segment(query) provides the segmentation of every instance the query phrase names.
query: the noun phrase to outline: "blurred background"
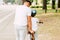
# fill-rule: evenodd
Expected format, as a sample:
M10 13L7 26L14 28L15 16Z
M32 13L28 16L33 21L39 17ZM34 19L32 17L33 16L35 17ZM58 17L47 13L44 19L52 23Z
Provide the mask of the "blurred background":
M30 8L36 10L37 11L37 15L34 17L36 17L40 20L38 21L41 21L43 22L43 24L38 24L38 28L37 32L38 34L39 40L60 40L60 0L29 0L33 3L32 4ZM0 40L16 40L15 31L14 24L13 26L15 12L16 7L23 4L25 0L0 0Z
M49 9L54 9L50 11L54 11L57 12L58 8L60 8L60 0L30 0L32 2L31 8L39 8L39 9L44 9L46 13L48 9L48 12L49 12ZM11 4L12 5L16 4L16 5L20 5L24 3L24 1L26 1L26 0L0 0L0 6L1 4L6 5L6 4ZM55 10L54 10L55 9Z

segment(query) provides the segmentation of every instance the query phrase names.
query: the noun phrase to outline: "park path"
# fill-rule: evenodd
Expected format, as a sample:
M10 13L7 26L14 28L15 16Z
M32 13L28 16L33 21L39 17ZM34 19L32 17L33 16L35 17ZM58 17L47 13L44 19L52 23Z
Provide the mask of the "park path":
M16 5L12 6L13 5L0 5L0 40L15 40L15 33L13 24L14 16Z
M42 23L44 24L39 24L38 32L37 33L39 34L38 38L39 36L39 40L60 40L60 13L48 13L44 14L40 14L40 17L38 13L37 16L37 17L44 22Z

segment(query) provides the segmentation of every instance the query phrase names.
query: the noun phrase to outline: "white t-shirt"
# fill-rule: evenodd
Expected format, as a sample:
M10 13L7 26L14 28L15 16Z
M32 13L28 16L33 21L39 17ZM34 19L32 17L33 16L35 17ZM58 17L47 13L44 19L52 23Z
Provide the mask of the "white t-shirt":
M40 21L36 18L32 17L32 30L35 31L36 31L38 27L37 23Z
M23 26L27 25L27 16L31 16L31 9L28 7L24 5L21 5L17 7L16 10L14 23L16 25Z

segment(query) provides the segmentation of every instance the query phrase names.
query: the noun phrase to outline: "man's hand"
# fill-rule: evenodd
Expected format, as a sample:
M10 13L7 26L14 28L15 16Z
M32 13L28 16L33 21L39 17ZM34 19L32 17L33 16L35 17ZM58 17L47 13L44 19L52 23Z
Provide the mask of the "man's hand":
M31 34L32 34L36 33L32 30L27 31Z

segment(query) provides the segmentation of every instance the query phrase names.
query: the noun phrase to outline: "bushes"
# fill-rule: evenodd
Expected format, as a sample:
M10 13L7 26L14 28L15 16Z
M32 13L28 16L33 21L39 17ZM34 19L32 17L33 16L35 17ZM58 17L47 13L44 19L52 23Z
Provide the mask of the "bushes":
M31 6L31 8L42 8L44 6Z
M43 8L43 6L31 6L31 8ZM47 5L47 8L51 8L52 7Z

